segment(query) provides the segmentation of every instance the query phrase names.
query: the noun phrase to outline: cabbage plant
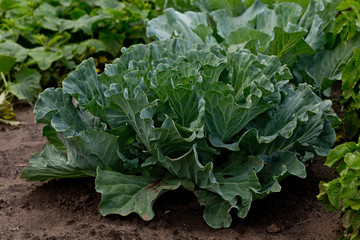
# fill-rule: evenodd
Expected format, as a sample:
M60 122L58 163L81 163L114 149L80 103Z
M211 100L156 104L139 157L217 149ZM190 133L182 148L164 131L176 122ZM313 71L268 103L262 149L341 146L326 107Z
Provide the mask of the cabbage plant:
M31 181L42 181L54 178L64 178L95 177L96 190L103 195L99 207L102 215L115 214L126 215L136 212L144 221L154 218L153 203L159 196L168 191L183 188L193 192L201 205L205 206L204 217L207 224L214 228L229 227L232 220L230 212L233 208L241 219L246 216L254 200L262 198L281 189L279 181L291 174L302 178L306 177L305 164L315 153L325 157L335 140L335 134L331 124L336 118L331 109L331 101L320 99L307 84L293 85L289 83L292 76L287 66L282 64L278 57L260 54L256 55L244 48L230 53L217 44L193 43L180 38L157 41L147 45L135 45L123 50L122 56L106 66L104 74L97 74L93 60L89 59L83 62L64 80L62 88L48 88L40 96L34 108L35 122L44 125L43 134L49 139L43 151L31 157L29 166L23 170L21 177Z
M295 76L294 82L300 83L305 82L317 88L318 94L322 93L329 97L330 87L334 81L341 79L342 70L353 55L353 48L360 48L360 34L356 34L356 26L354 18L359 11L348 6L355 6L352 1L330 0L290 1L255 0L242 12L232 11L240 9L241 1L231 1L238 4L231 7L223 7L227 1L208 1L198 1L203 12L188 11L183 13L170 8L165 10L163 15L148 21L147 35L159 40L168 39L174 36L180 37L194 43L221 44L229 53L241 49L248 49L255 54L259 52L265 55L273 55L278 56L282 64L286 64ZM205 2L213 2L213 8L206 8ZM340 34L344 41L337 41L341 38L334 33L344 32ZM336 18L339 10L345 10L343 14ZM351 14L351 22L345 20Z

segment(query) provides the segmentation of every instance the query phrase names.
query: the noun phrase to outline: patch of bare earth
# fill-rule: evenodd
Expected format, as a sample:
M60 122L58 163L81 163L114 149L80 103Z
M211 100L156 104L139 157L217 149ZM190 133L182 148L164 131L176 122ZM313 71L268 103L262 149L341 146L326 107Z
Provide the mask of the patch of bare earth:
M156 217L147 223L134 214L127 217L114 216L102 217L97 208L101 196L94 190L94 178L80 179L54 180L43 182L28 182L19 178L22 168L27 165L31 155L41 150L46 141L41 135L42 126L33 124L32 108L28 107L21 107L15 110L19 120L27 123L18 127L0 125L0 239L87 239L225 239L270 240L295 239L308 240L316 239L334 240L341 235L342 230L340 213L327 213L325 209L316 199L318 192L318 184L320 180L328 181L336 177L330 168L323 167L323 160L316 160L308 169L308 177L304 179L290 177L282 182L283 190L264 199L254 202L248 217L244 219L238 219L234 213L233 222L230 228L217 230L212 229L206 225L202 218L203 209L198 205L196 200L192 193L180 190L163 195L155 204Z

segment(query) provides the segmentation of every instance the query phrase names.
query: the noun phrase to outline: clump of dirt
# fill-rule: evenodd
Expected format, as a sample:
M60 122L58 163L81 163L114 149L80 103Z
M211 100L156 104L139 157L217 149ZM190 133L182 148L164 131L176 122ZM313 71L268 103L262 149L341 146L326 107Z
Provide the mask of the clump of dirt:
M323 166L323 160L317 159L308 168L308 177L304 179L290 177L282 182L283 189L281 193L273 194L262 200L255 201L249 214L245 219L238 219L234 213L233 222L230 228L226 229L215 230L208 227L202 218L203 208L199 206L194 195L190 192L181 190L165 194L154 205L156 216L152 221L146 222L142 220L136 215L125 217L115 215L104 217L100 214L97 207L101 197L94 189L94 178L53 180L45 182L28 182L19 178L21 170L26 166L31 155L41 150L46 141L41 135L42 126L33 124L32 107L21 107L15 110L19 120L27 124L15 127L0 124L0 239L50 239L183 239L240 239L255 240L259 239L278 240L287 239L316 240L320 239L333 240L337 239L343 231L339 212L327 213L325 209L316 199L318 192L318 184L320 180L328 181L336 177L332 170Z

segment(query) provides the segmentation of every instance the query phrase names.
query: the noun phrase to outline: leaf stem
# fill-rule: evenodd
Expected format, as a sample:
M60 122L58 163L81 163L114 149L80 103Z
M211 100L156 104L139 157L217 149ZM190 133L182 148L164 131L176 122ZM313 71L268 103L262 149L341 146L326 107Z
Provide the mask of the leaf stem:
M6 89L8 85L7 84L5 76L3 73L4 72L1 72L1 76L3 80L5 87Z

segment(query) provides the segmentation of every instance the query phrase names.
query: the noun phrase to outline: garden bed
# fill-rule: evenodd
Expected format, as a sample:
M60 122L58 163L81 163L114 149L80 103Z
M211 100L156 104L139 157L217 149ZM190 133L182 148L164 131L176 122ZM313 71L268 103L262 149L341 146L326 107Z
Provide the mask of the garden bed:
M327 213L324 207L317 200L319 180L328 181L336 177L332 169L323 166L323 159L317 159L307 169L308 175L306 179L290 177L282 182L283 189L281 193L276 193L262 200L254 202L248 216L244 219L239 219L234 214L232 226L227 229L215 230L206 225L202 217L203 210L198 204L195 197L192 193L179 190L165 194L156 202L154 208L156 216L151 222L142 221L136 214L127 217L115 216L104 217L100 214L97 206L100 201L100 194L95 191L93 178L61 180L52 180L44 182L28 182L19 178L20 172L27 165L31 155L41 150L46 141L41 135L42 126L33 124L32 108L20 106L15 109L18 120L25 123L17 127L5 125L0 125L0 239L142 239L277 239L298 239L305 240L316 239L336 240L342 233L342 229L340 213Z

